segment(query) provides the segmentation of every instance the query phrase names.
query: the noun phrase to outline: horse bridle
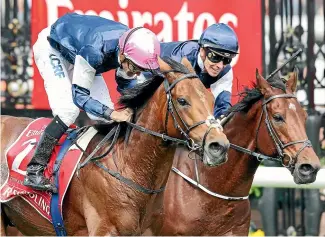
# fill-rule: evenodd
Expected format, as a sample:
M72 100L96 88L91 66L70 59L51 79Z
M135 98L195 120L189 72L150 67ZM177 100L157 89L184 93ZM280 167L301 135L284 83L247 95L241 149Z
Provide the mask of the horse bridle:
M276 98L296 98L296 96L292 94L278 94L280 95L275 95L263 101L262 106L262 111L260 117L258 126L256 130L255 143L256 141L256 149L258 149L258 135L262 119L264 113L265 115L265 122L267 130L275 145L278 154L277 157L272 157L261 154L247 149L234 144L229 145L233 148L240 151L251 155L256 157L259 161L266 160L273 160L281 162L283 166L288 168L292 168L300 153L307 147L312 147L311 141L307 139L290 142L284 144L279 137L275 131L270 120L266 107L269 102ZM284 152L284 149L292 145L298 144L303 143L303 145L297 152L294 157L290 156L288 153ZM287 156L289 160L287 165L283 162Z
M193 73L184 74L184 75L176 80L171 84L169 84L168 80L165 76L163 83L165 91L167 98L167 110L165 120L165 130L163 134L153 131L149 130L143 127L133 123L127 121L127 124L136 129L143 132L159 137L164 141L170 141L175 143L180 144L186 145L191 152L195 151L202 154L204 147L206 139L210 131L214 128L222 130L222 127L218 121L212 116L203 121L200 121L191 126L187 125L180 115L172 99L171 91L179 82L186 79L197 78L197 74ZM193 139L189 135L190 131L203 124L207 124L208 128L206 132L203 137L202 145L195 143ZM185 139L179 139L168 136L168 130L167 132L169 114L171 115L174 123L175 128L179 131ZM176 70L169 70L168 71L164 71L161 73L179 72ZM177 116L181 122L181 126L177 120ZM185 130L181 127L184 126Z
M167 128L168 126L168 118L170 113L172 116L175 128L179 130L181 134L185 137L187 147L192 151L201 150L199 151L203 152L204 147L207 136L211 130L214 128L222 130L222 127L218 121L212 116L203 121L200 121L189 127L180 115L172 99L171 91L175 86L179 82L185 79L194 78L199 77L194 73L190 73L184 75L176 80L170 85L166 77L164 81L164 86L167 97L167 103L168 103L166 116L165 121L165 134L168 134ZM190 138L189 133L195 128L203 124L208 124L208 129L203 137L202 145L201 146L195 143L193 139ZM181 127L177 121L176 115L180 119L181 123L185 129L185 130ZM170 72L172 71L167 71Z
M275 144L278 153L278 157L270 157L237 145L231 143L230 146L234 149L239 151L250 155L256 157L258 161L267 160L271 160L280 161L284 166L289 168L294 165L294 162L304 148L312 146L310 140L304 140L291 142L284 144L279 137L275 131L271 123L266 107L269 102L276 98L296 98L296 96L291 94L279 94L271 97L263 101L262 106L262 110L256 132L255 140L256 144L256 149L258 149L258 134L260 127L262 119L264 113L266 114L265 121L267 128L268 132L272 138ZM199 179L198 173L196 170L196 180L192 179L175 167L172 167L172 169L175 173L179 175L188 182L210 195L221 199L228 200L245 200L249 198L249 195L245 196L236 196L238 197L230 196L226 196L212 191L200 184ZM283 150L289 146L293 145L301 143L305 144L301 147L293 159L289 154L285 153ZM221 124L222 125L226 124L236 112L232 112L226 117L222 119ZM289 156L289 164L287 165L284 164L284 160L285 156ZM195 162L195 167L197 167L196 164Z
M212 116L203 121L198 122L191 126L188 126L182 118L173 102L172 98L171 91L175 86L179 82L185 79L195 78L199 77L194 73L190 73L184 75L180 78L176 80L170 85L168 81L166 77L165 77L163 82L167 99L167 109L165 121L165 132L161 133L154 131L148 129L144 127L131 122L125 122L131 127L137 129L137 130L154 136L159 137L164 141L170 141L174 143L179 144L186 145L191 152L203 152L205 141L209 133L213 128L222 130L222 127L219 121ZM79 169L82 168L90 162L100 159L106 156L112 149L120 131L120 127L119 124L112 129L103 139L93 152L79 165ZM189 137L189 132L202 124L205 124L209 127L203 137L202 145L195 143L193 139ZM180 139L168 136L167 129L169 113L170 113L173 119L174 125L177 130L183 135L185 139ZM95 153L106 143L111 137L115 137L114 138L107 151L103 154L94 158ZM185 131L179 124L177 120L176 114L180 120L187 131ZM171 70L169 71L164 71L163 73L175 72L175 70Z
M165 133L162 134L151 130L131 122L126 123L131 127L137 129L137 130L160 138L164 141L170 141L177 144L182 144L187 146L191 152L203 152L206 138L208 134L213 128L223 130L219 120L215 120L213 116L206 119L208 120L198 122L191 126L188 126L182 118L173 102L171 92L177 83L185 79L195 78L199 77L194 73L189 73L176 80L171 84L169 84L168 79L164 76L164 87L167 98L167 109L165 123ZM120 123L111 129L111 130L96 147L92 152L83 162L78 165L77 172L77 176L79 176L79 170L91 162L92 162L100 168L125 184L141 192L148 194L154 194L162 192L165 188L164 186L156 190L154 190L144 187L133 181L123 176L118 172L111 170L98 161L98 160L107 156L112 150L114 145L117 141L120 130ZM193 139L190 138L189 131L203 124L207 124L208 128L203 138L202 145L196 144ZM169 113L172 115L175 128L179 130L182 135L184 136L185 140L167 136L167 129ZM114 137L108 149L104 154L94 157L96 153L111 137ZM78 137L82 134L85 133L89 126L81 128ZM181 127L177 121L176 114L185 128L185 130ZM76 138L74 144L84 153L86 152L76 143L77 139ZM162 72L162 73L179 72L174 70Z

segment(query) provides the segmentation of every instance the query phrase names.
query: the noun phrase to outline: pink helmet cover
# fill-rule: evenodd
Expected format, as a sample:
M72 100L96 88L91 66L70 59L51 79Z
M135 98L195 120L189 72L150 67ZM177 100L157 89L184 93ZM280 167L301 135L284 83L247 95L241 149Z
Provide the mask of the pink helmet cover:
M153 32L146 28L141 27L136 29L131 29L124 33L119 40L119 46L121 51L124 55L127 58L140 67L146 69L159 69L158 58L160 54L160 43L156 36ZM127 39L127 42L124 41Z

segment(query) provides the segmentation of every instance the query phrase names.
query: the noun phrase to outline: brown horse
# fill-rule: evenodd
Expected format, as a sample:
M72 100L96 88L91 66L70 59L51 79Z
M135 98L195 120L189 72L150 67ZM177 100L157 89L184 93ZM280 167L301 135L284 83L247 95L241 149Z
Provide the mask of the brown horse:
M231 148L238 148L229 150L229 161L220 167L206 168L199 164L197 170L194 162L187 158L189 152L179 147L175 154L173 166L184 174L184 178L190 177L193 183L185 182L183 178L175 173L170 175L165 192L164 207L164 222L161 235L190 235L194 236L205 235L248 235L251 214L249 200L247 199L254 175L262 159L270 159L275 156L289 169L293 176L294 181L299 184L304 184L313 182L320 167L320 162L307 138L305 127L306 114L293 94L296 90L297 80L297 73L293 74L285 85L280 78L271 78L268 82L257 73L257 80L255 88L246 91L245 96L241 102L232 107L231 111L234 115L224 127L224 131L231 143ZM254 157L248 154L250 151L254 151ZM229 197L238 197L239 200L233 200ZM200 186L196 183L198 178Z
M163 192L158 192L166 184L171 168L176 146L172 142L183 137L186 144L192 149L197 149L201 147L205 154L203 160L206 165L215 165L226 160L229 143L225 135L216 127L207 125L215 120L206 121L212 113L213 95L206 91L200 80L189 70L190 64L186 59L182 61L186 66L175 62L167 59L168 64L160 60L161 69L165 71L165 77L157 76L126 91L122 97L121 102L128 107L138 108L136 125L129 134L127 144L123 137L118 139L113 152L113 160L111 155L100 160L101 164L116 171L117 167L120 174L133 182L134 186L129 186L111 176L92 162L80 170L79 177L75 175L72 180L63 205L63 217L67 235L139 235L146 231L146 233L157 233L162 225L161 223L153 223L152 215L154 211L162 212ZM55 235L52 225L38 214L27 202L17 197L2 205L1 227L4 231L3 214L25 235ZM3 116L1 126L1 143L2 165L6 162L3 155L5 150L14 142L24 129L33 120L26 118L19 118ZM98 133L92 140L87 150L88 155L104 136ZM145 127L150 135L139 130ZM145 189L154 193L141 192ZM142 190L133 187L142 187ZM99 153L106 149L102 148Z

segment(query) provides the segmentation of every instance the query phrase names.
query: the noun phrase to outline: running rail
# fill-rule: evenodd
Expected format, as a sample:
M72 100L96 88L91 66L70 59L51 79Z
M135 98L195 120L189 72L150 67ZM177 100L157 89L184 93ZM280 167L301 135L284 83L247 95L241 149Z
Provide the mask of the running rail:
M294 182L293 177L289 171L289 170L283 167L264 167L260 166L257 170L255 174L252 186L255 187L262 187L285 188L296 188L301 189L305 188L310 189L320 189L325 188L325 169L320 169L317 174L315 182L308 184L298 185Z

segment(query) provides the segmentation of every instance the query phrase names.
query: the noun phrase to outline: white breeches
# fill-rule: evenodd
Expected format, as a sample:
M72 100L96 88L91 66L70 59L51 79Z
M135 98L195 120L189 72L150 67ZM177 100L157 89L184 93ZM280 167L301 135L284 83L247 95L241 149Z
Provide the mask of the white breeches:
M33 46L34 57L38 69L44 81L44 84L53 116L59 116L62 121L68 126L74 123L79 114L79 108L74 104L72 94L72 80L74 68L74 65L65 60L58 51L51 47L47 39L50 31L50 27L45 29L39 34L36 42ZM100 75L95 77L94 81L90 89L90 96L112 109L114 109L114 105L112 101L106 84L102 76ZM87 113L90 119L95 120L105 120L100 118Z

